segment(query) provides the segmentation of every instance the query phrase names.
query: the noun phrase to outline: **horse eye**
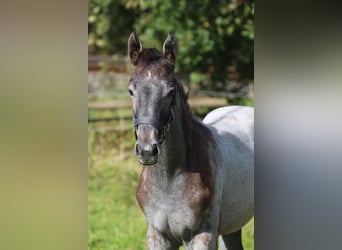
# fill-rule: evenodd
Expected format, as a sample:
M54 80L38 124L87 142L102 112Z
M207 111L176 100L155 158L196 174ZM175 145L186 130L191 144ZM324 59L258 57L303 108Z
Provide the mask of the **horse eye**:
M134 96L134 94L132 90L130 89L128 89L129 94L130 96Z

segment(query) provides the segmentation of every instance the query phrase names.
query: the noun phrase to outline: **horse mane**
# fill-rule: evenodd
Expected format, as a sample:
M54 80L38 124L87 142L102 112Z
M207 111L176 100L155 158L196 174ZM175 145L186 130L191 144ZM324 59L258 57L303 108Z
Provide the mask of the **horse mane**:
M198 119L194 115L191 111L190 107L188 102L189 92L185 92L183 85L177 81L177 90L181 101L181 105L183 109L188 118L183 119L183 129L185 132L186 149L187 153L186 161L186 165L189 169L188 170L192 172L199 172L202 180L211 192L214 191L214 187L210 167L208 148L209 143L214 150L217 146L216 143L211 133L207 127Z
M178 92L182 101L183 107L185 108L185 112L186 111L192 115L192 113L190 109L189 102L188 104L189 90L186 94L183 86L179 81L176 81L177 87Z

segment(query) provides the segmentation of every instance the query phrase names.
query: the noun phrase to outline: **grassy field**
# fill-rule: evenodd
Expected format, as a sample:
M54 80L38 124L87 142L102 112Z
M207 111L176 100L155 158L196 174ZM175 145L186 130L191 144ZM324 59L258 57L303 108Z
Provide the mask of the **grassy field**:
M88 250L134 250L147 249L146 244L146 221L143 214L135 200L135 193L141 168L132 154L128 153L125 159L119 161L108 155L99 157L89 152L88 180ZM243 243L246 250L250 250L254 249L254 222L253 220L243 229Z

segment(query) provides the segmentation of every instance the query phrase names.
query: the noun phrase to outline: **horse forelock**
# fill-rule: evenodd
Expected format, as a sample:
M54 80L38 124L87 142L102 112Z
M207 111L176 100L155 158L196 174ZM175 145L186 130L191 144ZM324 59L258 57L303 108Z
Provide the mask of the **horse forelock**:
M147 48L142 50L139 54L138 61L134 71L140 74L148 74L148 72L152 72L153 75L156 75L162 78L164 77L164 78L168 77L172 73L174 69L174 65L169 62L163 54L156 49L154 48Z
M139 53L138 64L147 64L154 63L158 61L163 59L163 55L157 49L153 48L147 48L145 49L144 49Z

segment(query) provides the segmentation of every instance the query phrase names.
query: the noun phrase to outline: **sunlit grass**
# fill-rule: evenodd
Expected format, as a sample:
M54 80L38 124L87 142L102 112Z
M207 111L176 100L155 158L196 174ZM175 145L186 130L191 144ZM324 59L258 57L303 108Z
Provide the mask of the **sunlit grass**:
M138 180L138 166L134 167L131 161L128 160L121 163L112 164L110 160L103 160L102 164L95 166L89 166L88 189L88 244L89 250L112 249L131 249L133 250L146 249L146 221L135 200L135 191Z
M254 250L254 217L247 225L242 228L242 238L243 242L244 250Z

